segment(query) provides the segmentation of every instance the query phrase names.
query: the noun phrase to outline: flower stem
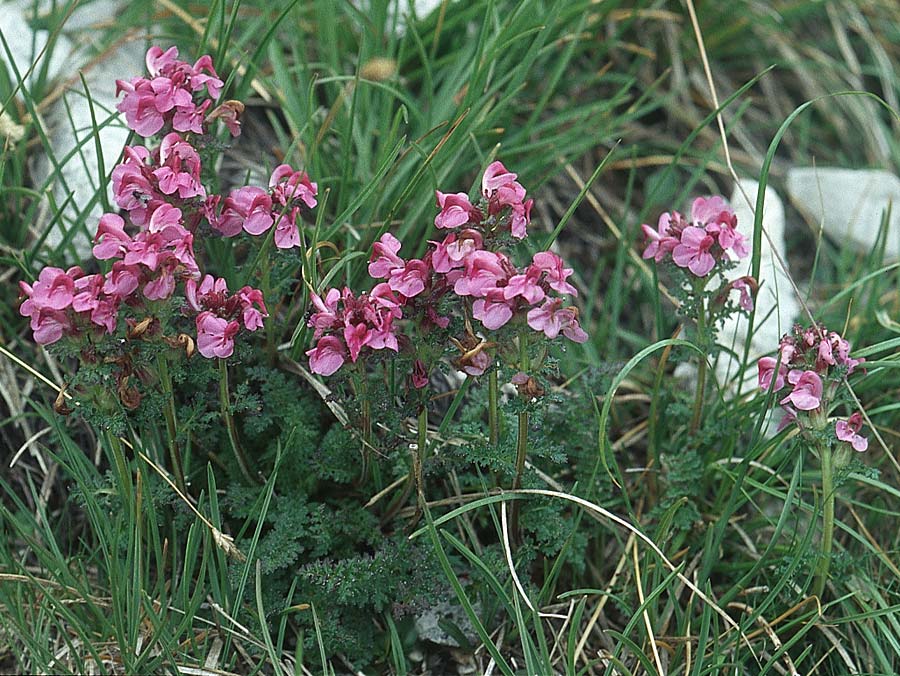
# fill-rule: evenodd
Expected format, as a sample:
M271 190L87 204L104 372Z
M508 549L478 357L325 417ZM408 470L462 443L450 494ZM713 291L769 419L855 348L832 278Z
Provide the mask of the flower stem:
M129 511L133 509L133 492L131 478L131 474L126 461L120 439L114 434L108 432L107 437L119 480L119 484L122 490L122 499L124 503Z
M359 480L360 485L366 481L368 475L372 445L372 430L371 407L368 390L368 378L364 362L361 360L357 362L359 366L359 376L356 382L358 383L357 392L360 398L361 406L362 450L361 448L362 464Z
M499 412L498 407L499 393L497 369L492 369L489 373L488 381L489 407L488 411L489 419L489 439L491 446L497 447L499 437Z
M515 472L512 486L512 490L520 489L522 476L524 472L527 454L528 416L528 410L523 410L518 413L518 419ZM520 360L520 369L527 374L530 368L528 350L528 337L523 331L519 336ZM510 521L510 528L514 538L518 538L518 501L514 500L511 506Z
M697 431L701 419L705 388L705 383L707 371L707 360L705 356L700 359L698 366L696 391L690 428L692 434ZM698 342L701 348L707 345L706 328L706 306L705 301L701 295L700 304L700 308L697 319L698 338Z
M428 413L427 404L424 404L418 414L417 437L416 449L412 456L412 467L411 474L414 479L417 498L415 511L410 523L405 527L405 532L411 533L421 518L425 504L423 467L427 446L427 419ZM408 489L412 482L408 482L398 506L405 501L409 493Z
M423 406L418 417L418 433L416 453L414 457L414 474L415 478L417 495L420 506L424 501L424 489L423 466L426 455L427 441L427 423L428 413L427 406Z
M186 492L185 480L180 452L177 442L177 422L174 398L174 390L165 355L161 354L157 358L159 376L165 400L164 413L166 424L169 454L176 485L182 492Z
M823 443L820 449L821 469L822 473L823 511L823 531L821 547L821 555L816 572L813 593L821 599L827 582L831 559L833 544L835 497L833 478L832 449Z
M228 374L226 360L220 357L219 361L220 381L220 410L226 429L231 447L240 470L245 479L252 483L263 483L260 477L254 477L250 470L244 453L239 441L234 421L231 412L229 393Z
M277 362L277 351L276 346L274 322L272 316L267 316L263 319L266 336L266 352L268 361L270 366L274 366ZM263 264L261 271L261 283L263 296L267 309L274 306L270 305L272 301L270 270L270 265ZM271 241L268 237L262 246L261 255L267 253Z

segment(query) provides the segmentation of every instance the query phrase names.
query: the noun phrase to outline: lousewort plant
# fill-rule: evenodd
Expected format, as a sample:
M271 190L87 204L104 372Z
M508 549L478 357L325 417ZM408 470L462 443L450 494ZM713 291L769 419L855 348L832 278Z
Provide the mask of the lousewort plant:
M783 336L779 344L777 357L763 357L758 362L758 382L761 389L774 393L784 413L779 429L795 425L806 446L817 453L821 464L823 503L823 529L820 558L816 571L814 593L820 597L824 591L831 561L834 521L835 495L834 472L848 465L852 450L862 452L868 448L868 440L859 433L863 424L861 412L854 412L846 419L832 420L831 413L847 401L845 378L855 372L864 360L850 357L850 343L837 333L818 325L804 328L796 324L791 333Z
M732 280L727 274L739 260L747 257L749 252L745 238L737 229L737 218L733 209L722 196L713 196L708 198L698 197L692 203L689 219L677 211L665 212L659 218L656 230L647 224L641 225L646 241L643 257L664 265L674 282L674 294L681 304L679 310L681 315L695 322L697 346L707 353L712 353L715 345L717 323L733 312L751 312L758 285L752 277L746 275ZM690 432L696 431L701 419L707 371L707 359L701 358L698 365L696 394L690 425ZM733 304L733 294L738 291L738 305Z
M18 311L29 318L35 341L77 358L86 384L72 388L75 395L108 415L120 405L130 411L140 406L143 388L159 389L169 401L164 408L169 432L172 469L182 487L184 482L176 444L176 426L169 361L199 354L206 359L219 359L222 414L241 468L250 475L236 439L228 401L227 358L231 357L241 334L263 328L268 318L265 296L268 277L264 267L262 290L246 285L232 292L225 279L200 272L207 267L205 241L244 233L265 238L259 246L265 251L272 240L279 250L300 246L298 226L302 213L316 206L317 185L304 173L282 163L272 173L266 188L245 185L224 196L212 193L203 185L204 159L222 147L215 135L215 120L223 122L232 137L239 136L243 103L228 100L213 107L223 88L208 54L192 65L178 59L178 49L153 46L146 53L147 76L117 81L117 90L123 97L118 106L131 130L152 142L125 147L123 159L111 173L114 200L121 212L102 215L94 239L92 267L107 270L87 275L79 265L68 269L45 267L33 284L19 283L25 298Z
M577 308L565 305L564 296L578 293L567 280L573 273L556 254L546 251L535 253L527 267L517 267L508 252L511 244L526 237L533 199L526 199L526 191L500 161L494 161L483 174L480 196L473 203L465 193L435 193L439 211L434 221L436 228L451 231L440 240L431 241L422 259L400 257L401 242L388 232L374 243L367 272L375 280L380 280L370 292L356 295L349 288L328 290L323 296L313 294L314 311L308 323L314 330L315 346L307 352L311 371L331 376L348 363L355 367L354 391L364 399L362 420L365 448L371 444L371 419L367 406L367 357L377 351L406 352L410 366L409 381L413 390L419 390L419 436L413 472L420 498L422 494L421 466L427 438L427 388L429 376L446 354L457 369L472 377L488 374L489 398L488 424L490 444L496 445L499 433L497 361L518 370L512 380L524 397L534 401L543 392L534 379L543 357L534 362L530 357L540 341L561 336L580 344L589 338L579 325ZM527 452L528 408L519 413L514 489L519 487Z

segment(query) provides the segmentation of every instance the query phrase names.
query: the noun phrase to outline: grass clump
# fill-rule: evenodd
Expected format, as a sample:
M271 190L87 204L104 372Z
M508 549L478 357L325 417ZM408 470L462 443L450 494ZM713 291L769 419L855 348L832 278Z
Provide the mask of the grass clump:
M645 260L641 225L700 196L728 192L733 169L781 188L788 167L810 164L897 169L896 9L888 2L688 7L698 15L659 3L445 2L426 14L401 3L211 3L182 8L170 3L124 7L112 25L97 24L92 51L102 60L126 41L177 48L193 73L221 79L222 96L198 86L181 108L241 101L241 137L228 130L232 103L200 129L178 129L173 107L160 111L161 129L138 128L127 144L148 146L151 156L115 163L156 170L167 162L151 153L173 130L198 153L198 190L165 192L157 175L149 189L105 191L123 170L89 165L77 149L59 157L43 112L63 97L88 95L80 77L52 81L44 67L67 28L68 4L36 18L53 38L33 77L0 67L4 131L0 172L3 287L0 433L10 468L0 480L0 653L4 669L24 673L640 673L896 673L900 663L897 555L897 266L880 247L861 255L809 227L788 231L789 261L810 317L848 340L859 368L804 361L805 381L780 371L792 355L737 353L742 370L774 355L765 387L750 392L720 381L706 360L729 349L715 329L726 313L749 312L723 253L728 222L687 213L666 260ZM101 281L92 303L119 297L112 328L74 299L93 274ZM152 234L165 233L158 262L143 257L151 238L139 211L179 210ZM99 106L77 144L93 146L101 129L136 122ZM87 204L75 200L62 168L82 163L97 187ZM93 257L79 255L78 238L95 239L98 206L122 220L121 250L109 217ZM797 423L769 433L774 403L798 410ZM675 252L689 226L717 240ZM682 362L705 374L691 387L673 376ZM759 271L759 224L744 257ZM53 169L39 182L31 159L44 154ZM865 454L849 449L849 431L869 438ZM702 282L706 252L723 280ZM131 292L110 279L129 270L137 280ZM19 281L26 283L35 313L21 304ZM707 58L717 97L710 93L702 58ZM452 244L457 262L436 262ZM209 53L214 75L194 62ZM869 93L819 99L850 88ZM727 161L715 116L727 134Z

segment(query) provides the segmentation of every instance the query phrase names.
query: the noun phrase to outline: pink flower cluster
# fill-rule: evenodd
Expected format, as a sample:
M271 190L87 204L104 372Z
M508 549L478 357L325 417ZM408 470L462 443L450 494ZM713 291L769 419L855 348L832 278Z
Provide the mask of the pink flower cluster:
M825 424L834 396L844 377L854 372L864 360L850 357L850 343L836 332L828 331L821 325L805 328L795 324L792 333L784 336L779 343L779 357L763 357L758 362L758 381L761 389L779 392L789 385L791 389L779 402L785 413L781 426L795 422L803 428L821 428ZM847 420L838 420L835 426L836 438L851 444L855 450L865 451L869 442L859 434L862 424L862 416L857 411Z
M733 210L722 196L714 196L707 198L699 197L692 203L690 221L677 211L663 213L659 218L656 230L647 224L641 225L647 241L643 255L644 259L654 258L658 263L670 258L676 266L687 269L697 277L706 277L718 262L745 258L749 253L744 236L736 229L737 219Z
M501 162L495 161L488 166L482 178L481 200L474 206L465 193L446 194L436 190L437 203L441 210L434 220L435 226L439 228L456 228L467 225L492 227L502 222L508 226L513 237L520 240L526 237L526 229L530 221L530 213L533 203L533 199L525 199L526 191L516 180L518 175L508 171ZM508 217L502 219L504 212Z
M201 156L191 141L206 132L206 119L222 118L235 136L239 132L238 117L244 105L232 100L206 115L212 99L219 97L223 84L214 71L210 57L204 55L192 66L177 59L178 50L150 47L146 59L149 76L117 82L119 92L125 95L118 107L133 130L143 137L163 133L160 143L153 149L140 145L125 147L123 161L111 171L115 204L127 215L129 223L118 214L103 214L94 239L93 255L98 261L114 261L108 273L86 275L77 266L66 271L56 268L44 268L34 286L20 282L25 299L19 311L30 319L36 342L49 345L65 336L75 337L101 329L113 335L124 312L127 322L139 323L141 315L152 316L158 309L146 303L172 300L188 314L196 313L197 345L204 357L228 357L234 352L234 336L242 326L252 332L261 326L266 312L261 292L246 286L230 297L224 282L207 275L202 281L194 249L197 226L205 215L216 226L220 220L214 209L220 198L208 195L201 181ZM273 174L269 193L265 193L270 213L280 217L282 211L289 214L278 223L273 216L261 232L272 225L287 234L275 240L298 242L294 221L297 211L295 200L314 207L316 186L304 174L282 164ZM178 284L183 284L184 298L175 297Z
M309 326L314 328L314 338L317 342L316 347L308 351L310 370L325 376L333 374L346 362L348 356L354 364L365 346L374 350L389 349L397 352L399 348L394 321L401 318L400 301L386 283L376 285L370 293L356 297L350 289L345 287L343 291L333 288L328 291L324 300L313 292L312 301L317 311L310 316Z
M207 200L204 206L204 212L212 227L226 237L233 237L243 231L255 236L264 234L275 225L274 241L276 246L285 250L301 244L297 222L303 209L316 207L317 183L311 182L306 172L296 171L286 164L281 164L273 172L269 180L269 189L265 190L256 186L247 186L234 190L222 201L218 195Z
M219 97L223 84L216 74L210 55L204 55L192 65L177 59L178 51L174 46L165 51L155 45L148 50L145 59L149 77L136 77L129 80L116 80L117 94L124 93L124 98L117 106L118 110L125 114L128 126L144 138L158 134L167 124L176 131L202 134L204 117L213 100Z
M193 279L188 279L185 285L185 295L188 306L198 314L195 320L197 332L197 348L201 355L208 358L218 357L223 358L232 356L234 348L234 338L242 324L248 331L254 331L263 326L263 319L268 316L261 291L245 285L233 295L228 295L226 280L206 275L200 283Z
M117 289L118 285L100 275L85 275L80 267L76 266L65 270L53 267L45 267L40 273L38 280L32 285L19 281L21 290L25 298L19 310L22 315L30 318L30 324L36 342L43 345L52 344L66 335L94 326L111 333L116 329L118 308L122 298ZM112 293L104 293L103 288L109 288Z
M440 241L431 241L428 251L422 259L405 259L400 256L401 241L387 232L374 244L367 272L373 279L383 280L366 299L366 312L357 311L357 316L370 319L348 321L346 312L336 311L339 299L345 308L353 297L349 290L330 289L324 302L317 296L312 299L318 310L308 321L315 330L316 347L308 352L311 371L330 376L345 362L347 353L354 363L362 346L398 348L395 333L387 341L383 332L391 332L405 309L410 316L418 317L422 326L447 328L450 318L437 314L437 303L448 293L457 296L464 315L478 320L489 331L500 329L518 316L530 327L551 339L561 334L575 342L584 343L588 337L579 324L575 307L564 307L560 294L578 295L576 290L567 280L573 273L554 252L535 253L529 266L519 270L504 252L496 250L498 236L508 231L517 239L525 238L533 201L525 198L525 190L499 161L489 165L482 181L482 200L474 206L464 193L448 194L437 191L437 205L441 210L434 222L439 229L454 229ZM470 375L480 375L491 365L491 359L475 336L465 336L454 341L462 353L456 364ZM417 373L415 382L425 382L423 374ZM348 329L355 322L362 328Z

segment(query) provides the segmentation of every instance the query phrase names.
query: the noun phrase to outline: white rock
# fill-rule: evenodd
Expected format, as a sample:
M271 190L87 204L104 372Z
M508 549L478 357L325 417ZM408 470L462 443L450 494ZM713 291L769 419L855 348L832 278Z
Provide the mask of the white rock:
M32 175L37 188L51 184L54 202L61 211L60 217L55 219L49 202L43 203L35 229L38 235L49 226L45 246L55 250L72 229L71 242L74 249L68 249L68 260L74 263L89 256L91 239L103 209L100 201L90 203L107 179L100 172L90 107L77 73L96 57L89 44L93 24L110 19L121 6L120 0L98 0L80 5L69 16L52 50L48 50L42 58L47 60L49 79L76 79L68 91L48 109L39 121L43 125L50 144L49 152L38 152L32 160ZM117 51L107 54L83 74L93 102L105 173L109 174L120 155L128 134L116 111L115 79L134 77L144 71L143 46L138 41L126 41ZM30 24L35 4L33 0L16 0L3 3L0 24L16 69L24 76L48 42L49 34L45 30L32 31ZM41 64L24 80L30 88ZM78 45L68 41L67 34L78 37ZM48 11L47 2L38 6L38 12ZM58 169L50 159L50 153L62 166ZM0 57L9 65L10 59L3 53ZM111 200L111 189L106 185L107 198Z
M46 117L53 154L61 160L78 148L62 166L59 173L44 153L36 158L33 173L36 183L41 186L49 177L57 177L52 181L54 198L57 205L67 204L62 210L62 216L48 233L46 243L49 248L56 248L71 228L76 230L71 240L75 250L74 258L84 259L90 255L90 241L104 208L99 200L89 207L91 201L103 185L112 210L118 210L112 199L111 186L101 174L89 103L80 81L64 94L64 100L55 105ZM104 167L107 177L118 161L129 133L116 110L115 80L134 76L143 72L143 52L136 43L126 43L123 47L108 55L84 75L93 103Z
M0 45L0 60L6 68L10 77L15 81L17 70L20 76L25 76L25 84L29 89L33 87L40 70L46 66L48 79L52 80L59 76L68 62L73 48L65 36L59 36L53 48L46 51L43 57L47 63L38 62L30 74L26 75L47 46L51 34L46 29L32 30L30 23L34 14L34 3L30 0L14 0L0 4L0 29L9 49L9 55Z
M760 287L757 295L753 334L749 339L749 368L734 382L734 391L738 394L757 388L756 359L774 350L783 334L789 331L800 311L798 300L786 273L775 254L787 265L784 234L785 226L785 213L781 199L775 190L767 186L765 196L762 224L769 237L762 238L759 278ZM735 187L730 199L738 220L738 229L752 243L755 204L759 187L755 180L743 179ZM718 341L742 358L747 343L748 320L742 315L734 315L726 320L719 332ZM729 384L738 371L740 362L724 351L715 364L717 378L720 384ZM749 258L732 272L734 278L751 273L751 264Z
M794 206L815 224L822 223L825 233L840 244L845 244L862 253L868 253L875 246L884 214L890 209L885 254L887 258L900 258L900 178L888 171L832 168L801 167L788 170L786 184L789 197Z

